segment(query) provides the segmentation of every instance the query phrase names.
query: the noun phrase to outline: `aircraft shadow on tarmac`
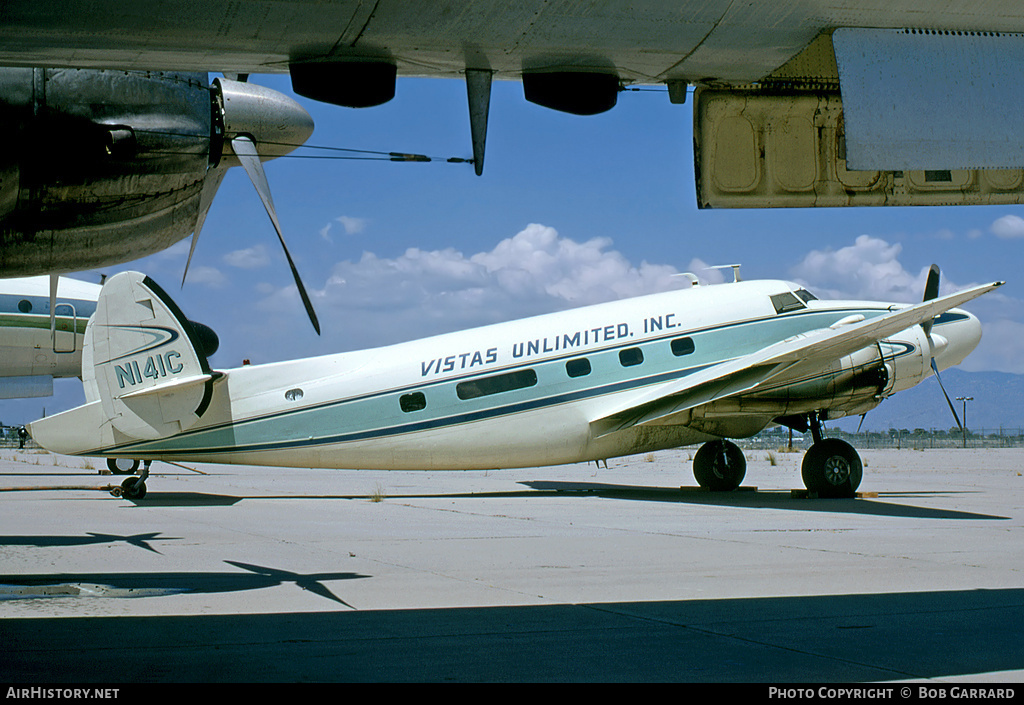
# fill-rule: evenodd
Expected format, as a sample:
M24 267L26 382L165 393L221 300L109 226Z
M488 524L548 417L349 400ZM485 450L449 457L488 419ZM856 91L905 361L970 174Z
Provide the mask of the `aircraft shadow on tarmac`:
M824 499L796 498L788 491L744 488L731 492L713 492L690 488L611 484L594 482L526 481L519 483L529 489L520 491L388 494L387 499L393 500L470 498L474 499L511 498L533 499L547 497L562 497L574 493L611 499L736 507L769 508L797 511L844 513L926 519L979 520L1006 520L1010 517L886 502L867 498L845 499ZM138 507L203 507L231 506L244 500L369 500L368 495L273 495L235 496L185 492L150 492L143 500L129 500ZM879 493L889 498L960 494L948 491L936 492L912 491Z
M31 536L0 536L0 546L66 547L77 547L101 544L113 544L121 542L148 550L155 553L161 553L149 543L155 541L175 541L181 538L164 536L159 532L153 532L128 536L115 535L92 532L87 532L84 536L43 535Z
M265 614L32 618L4 619L4 676L11 682L139 683L144 682L451 681L580 681L801 683L887 681L993 674L986 679L1017 679L1024 666L1024 650L1019 649L1019 629L1024 620L1024 589L1010 589L610 603ZM256 566L249 581L279 581ZM333 579L350 574L318 574L317 580Z
M844 513L926 519L993 520L1005 520L1009 517L952 510L930 508L884 502L866 498L838 499L796 498L790 491L770 490L766 491L743 487L733 492L714 492L693 488L681 488L623 485L589 482L530 481L522 483L535 490L562 493L585 493L611 499L694 504L717 506L782 509L792 511ZM889 496L920 496L928 493L915 492L911 493L885 493ZM944 492L935 494L952 494Z
M145 598L187 593L192 594L226 593L261 589L292 583L303 589L348 607L346 603L329 589L323 582L367 578L371 576L348 572L332 572L305 574L232 561L224 562L241 570L228 572L85 573L77 574L0 575L0 600L23 599L43 599L57 597L112 598Z

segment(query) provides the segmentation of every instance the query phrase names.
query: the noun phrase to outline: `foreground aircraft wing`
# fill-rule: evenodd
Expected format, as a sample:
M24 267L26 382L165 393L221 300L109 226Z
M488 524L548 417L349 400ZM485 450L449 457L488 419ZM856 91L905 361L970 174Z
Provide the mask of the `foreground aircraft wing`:
M899 332L931 320L936 316L1001 286L1004 282L993 282L894 311L872 319L837 327L823 329L780 342L748 355L714 365L677 380L650 389L645 395L606 413L590 423L595 435L599 437L630 426L652 423L671 415L720 399L754 390L770 382L775 383L796 378L831 361L853 353Z
M1010 0L923 2L919 0L779 0L773 2L580 0L447 0L438 3L403 0L207 0L201 3L136 0L128 13L122 0L4 0L0 21L0 66L12 67L290 74L294 92L311 99L354 108L374 107L394 97L397 77L440 77L466 80L475 170L481 175L492 79L521 81L526 101L582 116L612 109L625 85L661 85L671 103L693 103L697 201L699 208L997 204L1024 203L1024 123L1019 109L1024 91L1018 78L1024 68L1024 4Z

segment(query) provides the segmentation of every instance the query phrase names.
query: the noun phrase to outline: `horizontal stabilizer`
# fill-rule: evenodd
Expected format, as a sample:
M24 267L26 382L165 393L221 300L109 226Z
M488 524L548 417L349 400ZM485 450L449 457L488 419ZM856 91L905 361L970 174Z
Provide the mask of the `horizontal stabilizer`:
M137 272L124 272L107 280L100 294L96 311L87 328L83 353L83 378L88 402L101 401L104 415L115 429L132 438L141 439L162 438L186 430L196 423L206 410L217 374L212 372L192 327L176 305L154 281Z

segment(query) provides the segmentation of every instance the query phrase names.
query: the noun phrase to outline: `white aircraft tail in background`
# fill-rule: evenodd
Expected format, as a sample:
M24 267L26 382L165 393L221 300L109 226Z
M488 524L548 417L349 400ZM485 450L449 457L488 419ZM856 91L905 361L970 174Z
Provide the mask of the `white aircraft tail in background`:
M887 397L963 360L981 340L980 321L956 307L1003 284L999 281L938 298L938 268L932 268L923 302L915 305L853 301L821 301L796 284L783 281L746 281L685 289L560 312L369 350L213 372L200 336L160 287L139 272L120 273L105 284L86 335L84 365L86 405L29 424L36 442L57 453L147 460L142 475L124 480L125 496L144 497L149 461L158 459L283 466L380 469L486 469L575 463L704 442L694 459L694 473L700 486L717 491L737 488L746 473L743 453L727 439L747 437L774 423L812 432L815 441L801 466L806 487L820 496L852 496L862 477L862 464L856 451L842 440L822 438L821 421L867 412Z

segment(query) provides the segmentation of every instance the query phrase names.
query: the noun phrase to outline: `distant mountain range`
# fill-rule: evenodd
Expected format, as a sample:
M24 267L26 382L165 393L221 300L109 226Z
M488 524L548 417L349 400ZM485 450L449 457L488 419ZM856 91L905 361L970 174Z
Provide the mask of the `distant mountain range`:
M1000 428L1013 429L1024 428L1024 375L996 372L967 372L952 368L942 373L942 382L954 405L958 415L963 416L963 402L955 401L958 396L974 397L967 403L967 427L972 430L994 432ZM862 431L885 431L891 428L912 430L919 428L928 430L956 428L956 424L936 379L932 376L915 387L890 397L864 418ZM854 431L860 422L859 417L837 422L843 430Z

